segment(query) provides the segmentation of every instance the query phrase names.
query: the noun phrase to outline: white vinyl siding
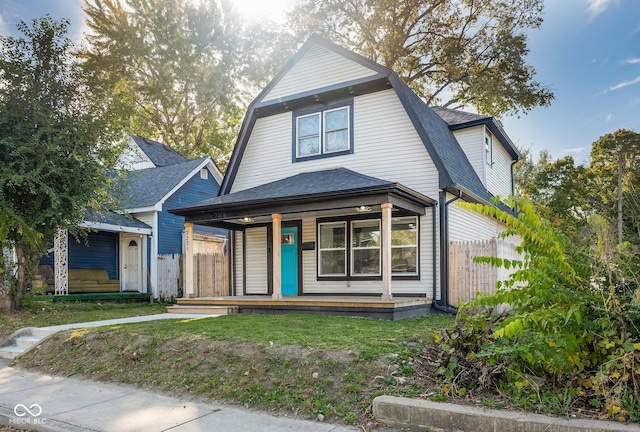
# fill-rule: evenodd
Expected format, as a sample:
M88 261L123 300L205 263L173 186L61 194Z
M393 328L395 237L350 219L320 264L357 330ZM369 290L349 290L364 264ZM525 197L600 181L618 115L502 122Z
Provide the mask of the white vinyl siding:
M359 294L382 295L382 281L376 280L328 281L317 280L317 250L303 250L302 257L304 294L325 294L346 295ZM420 280L393 280L391 286L392 294L424 295L428 298L432 298L434 278L433 273L433 214L431 208L426 208L426 215L420 218ZM316 249L318 248L316 236L316 218L303 218L302 229L302 242L316 242Z
M243 294L244 279L243 274L243 231L236 231L234 234L235 238L234 249L234 264L235 268L234 277L235 291L235 295L242 296Z
M498 195L503 199L512 194L512 179L511 164L512 160L510 155L497 141L494 136L493 149L493 165L490 167L487 166L487 185L488 191L494 195Z
M421 140L393 89L354 98L353 112L354 118L354 129L353 154L325 158L292 163L292 113L285 113L257 120L241 161L232 189L235 192L295 175L299 173L342 167L367 175L400 183L434 199L438 198L438 172Z
M263 102L286 97L292 95L303 93L375 75L375 71L320 46L316 45L307 52L280 80L262 100Z
M478 126L454 131L454 136L467 157L477 175L486 187L485 173L484 152L483 136L484 126Z
M246 263L245 267L246 273L246 295L268 294L267 237L267 230L265 226L259 228L249 228L245 230L246 240Z
M455 203L448 206L449 228L449 242L466 241L473 241L488 240L496 236L507 228L506 226L494 218L480 214L472 210L465 209Z

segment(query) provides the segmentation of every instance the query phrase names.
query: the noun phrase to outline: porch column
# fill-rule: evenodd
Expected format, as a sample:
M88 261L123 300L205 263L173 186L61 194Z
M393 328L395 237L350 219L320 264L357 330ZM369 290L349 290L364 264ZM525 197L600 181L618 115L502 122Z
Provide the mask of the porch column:
M55 295L68 295L68 230L59 228L56 232L54 238L54 284L55 282L54 291Z
M184 281L184 294L185 298L192 298L196 297L194 282L193 277L194 279L193 244L193 223L186 222L184 223L185 231L185 240L184 263L184 273L183 277Z
M282 214L272 214L273 235L272 254L272 262L273 267L272 271L273 275L273 292L272 297L274 300L278 300L282 299L281 288L281 228Z
M391 240L391 227L392 209L393 205L389 203L384 203L381 205L382 211L382 239L381 243L382 261L382 301L389 301L393 298L391 290L392 273Z

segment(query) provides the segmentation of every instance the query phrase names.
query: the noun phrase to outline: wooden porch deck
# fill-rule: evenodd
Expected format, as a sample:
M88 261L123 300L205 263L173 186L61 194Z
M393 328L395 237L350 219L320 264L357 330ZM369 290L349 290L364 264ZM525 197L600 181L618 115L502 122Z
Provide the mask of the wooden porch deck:
M319 296L307 295L305 296L286 296L280 300L275 300L268 296L237 296L221 297L181 298L177 300L178 306L204 306L231 307L238 308L238 313L261 313L265 314L306 313L328 315L355 316L394 320L423 316L432 312L431 300L423 297L399 297L389 301L384 301L378 296Z

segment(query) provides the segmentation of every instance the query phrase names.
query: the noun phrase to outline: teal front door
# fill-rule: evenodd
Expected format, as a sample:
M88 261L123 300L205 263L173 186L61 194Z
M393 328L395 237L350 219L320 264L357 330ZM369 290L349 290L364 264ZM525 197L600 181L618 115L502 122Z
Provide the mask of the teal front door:
M282 295L298 295L298 227L286 227L281 229L281 289Z

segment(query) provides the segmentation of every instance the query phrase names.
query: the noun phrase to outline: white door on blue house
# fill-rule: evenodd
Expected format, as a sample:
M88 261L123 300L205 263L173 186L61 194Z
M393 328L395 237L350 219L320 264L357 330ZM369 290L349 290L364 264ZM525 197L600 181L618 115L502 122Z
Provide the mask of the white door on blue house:
M121 286L123 291L142 291L142 236L133 234L121 234Z

